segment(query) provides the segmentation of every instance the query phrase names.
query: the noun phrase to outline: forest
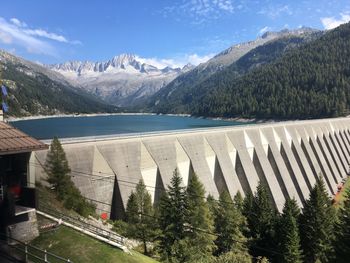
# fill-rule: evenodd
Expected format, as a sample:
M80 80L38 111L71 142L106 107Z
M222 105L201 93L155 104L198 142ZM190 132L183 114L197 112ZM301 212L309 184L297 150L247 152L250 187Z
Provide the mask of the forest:
M195 174L191 174L187 188L183 186L182 179L177 170L175 170L170 184L156 205L152 206L151 197L142 179L128 198L125 220L115 222L116 228L129 238L139 240L143 251L147 255L152 256L164 262L196 262L213 263L236 262L267 262L292 263L305 262L309 263L322 262L347 262L350 255L350 191L347 192L347 198L342 206L336 208L326 191L321 175L301 210L294 199L287 199L282 212L280 214L270 201L269 192L266 185L260 183L254 193L247 193L244 199L239 191L233 199L225 190L221 193L218 201L211 196L205 196L204 186Z
M350 24L348 23L328 32L313 40L302 44L295 48L290 48L271 62L254 68L242 76L237 77L237 65L248 63L243 58L226 69L217 73L188 90L179 91L183 99L172 104L168 107L161 102L154 108L158 112L178 111L177 113L188 113L196 116L217 117L237 117L267 119L305 119L343 116L349 113L350 63ZM180 107L177 103L181 104L187 107Z

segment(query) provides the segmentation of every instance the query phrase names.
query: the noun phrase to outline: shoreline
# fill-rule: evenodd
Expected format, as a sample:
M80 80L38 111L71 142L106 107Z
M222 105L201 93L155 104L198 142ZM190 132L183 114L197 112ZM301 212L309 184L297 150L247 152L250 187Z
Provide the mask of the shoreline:
M31 120L42 119L57 118L70 117L68 118L81 117L91 117L102 116L121 115L155 115L157 114L149 113L94 113L90 114L65 114L45 115L39 115L23 117L10 117L5 120L7 120L11 122L22 121Z
M60 118L64 118L87 117L110 116L126 116L130 115L145 116L159 115L160 116L167 116L188 117L202 119L208 119L213 120L233 122L248 123L254 122L255 123L266 123L270 122L272 123L279 122L275 120L259 119L252 118L254 119L243 118L237 117L232 118L216 117L193 116L189 114L168 114L146 113L140 113L127 112L123 113L102 113L80 114L66 114L44 115L39 115L23 117L7 117L5 121L12 122L43 119Z

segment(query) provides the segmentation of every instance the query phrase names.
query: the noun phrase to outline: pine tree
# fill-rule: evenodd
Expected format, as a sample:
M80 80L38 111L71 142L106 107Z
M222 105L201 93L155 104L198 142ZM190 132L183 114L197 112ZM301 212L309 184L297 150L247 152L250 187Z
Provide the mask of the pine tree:
M60 200L64 199L70 189L71 185L70 175L69 177L70 170L66 156L61 144L57 137L54 137L51 143L49 152L48 152L45 165L48 176L48 182L50 183L57 195Z
M239 190L234 197L234 204L239 211L242 212L244 208L244 200L241 193L240 192Z
M218 203L214 198L213 196L209 194L207 197L207 202L209 209L210 210L213 217L214 217L216 209L218 208Z
M252 262L252 258L251 257L247 251L238 251L240 252L234 251L229 251L229 252L222 254L215 259L213 263L250 263Z
M246 248L244 244L245 239L241 231L243 225L245 225L245 219L239 210L235 207L229 194L226 190L220 194L219 204L215 216L215 230L218 235L216 242L215 242L218 248L216 254L218 255L226 253L230 251L241 252L246 252Z
M173 245L176 244L185 237L185 226L187 214L186 207L186 196L185 187L182 186L182 179L179 174L177 168L173 174L170 185L168 187L168 191L164 192L160 200L159 207L159 224L162 234L160 240L160 246L159 248L163 259L166 260L170 260L170 261L178 256L177 250L173 248Z
M305 262L313 262L317 261L326 262L330 262L333 251L332 243L334 238L334 233L335 211L327 194L323 180L320 178L310 193L310 196L304 205L303 212L300 219L301 229L300 233L301 235L301 242L304 253Z
M350 190L349 188L346 192L346 198L345 200L342 208L340 208L339 219L336 228L337 237L335 243L336 258L335 262L340 263L344 263L349 262L350 256Z
M245 197L243 201L243 206L242 213L245 218L246 218L247 226L243 231L244 236L250 238L251 238L252 234L249 228L254 222L252 221L254 220L253 215L252 217L254 211L253 210L254 197L251 193L247 192Z
M156 235L156 232L154 218L154 213L152 205L151 196L148 192L142 178L137 185L135 193L132 192L128 200L126 211L126 220L128 223L128 234L132 237L138 239L142 241L144 250L144 254L148 254L147 246L147 242L153 241Z
M275 255L269 252L273 251L276 246L274 242L275 229L276 219L276 212L270 201L270 200L266 186L260 182L253 200L252 210L248 216L248 226L250 230L251 237L253 238L251 249L251 253L255 256L264 256L271 259Z
M301 212L296 200L294 198L292 199L287 198L286 201L282 213L283 211L283 214L287 213L287 212L291 214L297 221L298 223Z
M278 232L279 242L279 251L281 255L279 257L278 262L285 263L302 263L302 254L300 246L300 241L298 224L297 222L300 212L295 199L287 199L284 206L282 215L279 220L279 228Z
M209 206L204 197L205 195L205 190L203 184L199 180L196 173L191 174L188 186L186 190L187 202L187 212L186 223L189 227L186 232L186 236L184 242L186 245L185 251L182 253L184 256L181 261L184 262L192 262L196 261L200 262L210 258L216 246L214 242L215 236L212 234L214 230L214 224L213 217L209 209Z
M50 150L47 155L45 166L46 171L48 175L48 181L52 186L56 193L58 199L63 202L64 206L68 209L72 209L81 215L85 217L95 214L96 206L85 199L82 195L80 191L74 184L71 180L71 177L69 176L70 170L66 156L64 151L57 137L54 137L50 147Z
M128 199L126 208L125 213L125 221L134 226L138 221L139 214L137 198L136 199L136 194L132 191Z

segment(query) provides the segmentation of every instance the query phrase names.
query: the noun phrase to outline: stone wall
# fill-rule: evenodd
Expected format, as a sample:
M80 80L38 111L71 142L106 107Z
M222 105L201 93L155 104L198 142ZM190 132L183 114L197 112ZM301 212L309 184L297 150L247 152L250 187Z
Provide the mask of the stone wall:
M18 216L18 220L26 220L21 222L13 224L8 226L7 231L7 235L12 238L18 240L22 242L29 242L39 236L39 232L38 228L37 217L35 209L33 209L33 210L25 214Z

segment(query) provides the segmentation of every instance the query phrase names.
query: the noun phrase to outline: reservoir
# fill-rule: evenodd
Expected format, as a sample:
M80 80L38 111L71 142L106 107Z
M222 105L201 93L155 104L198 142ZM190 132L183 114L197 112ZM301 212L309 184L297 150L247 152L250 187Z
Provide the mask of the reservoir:
M130 134L176 130L226 126L245 125L249 123L245 122L207 119L180 116L158 115L131 115L108 115L86 116L81 116L59 117L36 119L15 121L11 122L12 125L30 135L38 139L52 139L55 135L59 138L89 137L113 135Z

